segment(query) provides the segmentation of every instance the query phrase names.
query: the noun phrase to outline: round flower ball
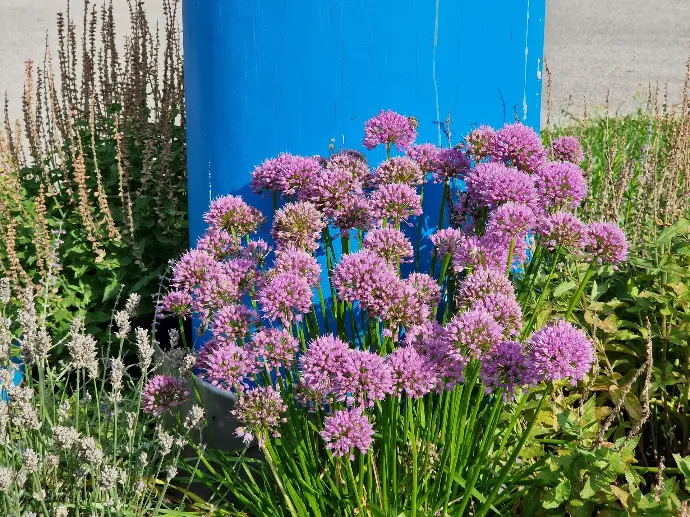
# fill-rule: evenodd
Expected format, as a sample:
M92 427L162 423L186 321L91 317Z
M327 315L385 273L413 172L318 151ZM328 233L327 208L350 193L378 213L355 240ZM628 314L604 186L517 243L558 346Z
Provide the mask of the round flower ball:
M609 264L616 265L627 260L628 252L628 245L626 237L621 228L617 224L602 222L597 222L589 225L587 232L587 239L586 252L595 260L600 264Z
M583 148L578 139L572 136L562 136L553 140L551 146L551 155L555 161L568 162L575 164L580 164L584 158Z
M379 114L366 121L364 130L365 136L363 140L363 144L367 149L371 150L381 144L389 147L394 144L399 151L403 151L413 144L417 136L417 132L408 118L390 110L386 111L381 110Z
M544 208L550 211L578 207L586 195L587 189L586 181L580 167L574 164L566 162L551 162L540 169L535 175L535 185Z
M573 385L584 378L591 368L595 357L594 346L590 339L581 331L568 322L561 321L546 326L533 334L527 341L528 359L538 378L547 381L567 380Z

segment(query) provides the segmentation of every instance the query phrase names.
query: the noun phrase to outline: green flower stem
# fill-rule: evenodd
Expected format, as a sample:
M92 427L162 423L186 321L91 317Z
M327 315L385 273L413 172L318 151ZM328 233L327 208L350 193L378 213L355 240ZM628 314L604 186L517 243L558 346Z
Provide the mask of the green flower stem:
M358 488L358 484L355 479L354 474L352 468L352 462L349 458L345 458L340 460L345 466L345 470L347 475L348 484L350 485L350 489L353 493L356 500L358 510L359 514L364 515L364 510L362 506L362 501L363 497Z
M507 265L506 276L510 277L510 275L512 267L513 259L515 248L515 240L511 239L508 256Z
M433 277L435 273L436 264L437 258L437 250L434 246L434 249L432 253L431 263L430 265L429 274Z
M446 302L445 309L442 324L446 324L455 311L455 275L451 274L448 279L446 286Z
M332 278L330 276L330 272L334 270L335 256L334 249L333 249L330 232L327 226L323 231L324 245L326 257L327 265L327 269L329 273L329 278L332 297L333 301L337 300L336 293L335 289L332 282Z
M482 430L483 436L478 451L474 450L470 452L475 454L472 464L471 473L469 481L464 488L464 495L459 506L455 511L455 515L462 516L471 499L472 493L480 474L484 467L484 463L493 442L493 437L496 426L499 422L501 410L503 407L503 399L501 393L494 393L496 398L493 402L492 411L489 418L489 424L486 429Z
M448 180L444 184L441 198L440 207L439 218L437 227L438 231L442 229L445 215L445 207L447 199L449 195L450 188Z
M37 368L39 376L39 393L41 408L41 414L44 419L49 419L47 412L46 396L45 391L45 382L44 361L45 361L42 357L37 364ZM51 424L52 427L52 421Z
M413 465L412 472L412 484L411 507L411 517L416 517L417 513L418 480L418 452L417 448L418 446L416 437L414 417L413 406L414 401L411 398L406 401L409 425L410 425L409 430L412 452Z
M553 383L549 382L546 387L542 396L535 410L534 415L522 435L519 442L514 448L508 460L499 474L499 479L495 481L492 490L476 514L476 517L483 517L487 514L496 498L507 476L510 471L530 434L535 424L544 402L549 396L553 388Z
M568 321L573 311L575 306L580 299L588 282L593 275L596 262L593 259L589 266L576 292L571 301L564 317L565 320Z
M544 303L549 290L550 283L555 273L555 269L557 265L560 254L560 246L555 255L553 263L548 275L540 296L532 312L532 314L528 323L523 329L521 336L521 340L527 336L531 330L536 320L537 315Z
M528 394L523 394L520 399L517 406L514 411L511 419L508 425L505 429L505 433L497 450L494 457L501 457L502 453L505 448L514 428L519 420L521 419L523 411L526 405L529 398Z
M260 444L260 448L269 467L284 498L289 511L292 517L299 517L288 494L282 482L280 474L278 472L269 449L266 442Z
M423 216L417 216L417 238L415 252L415 272L419 272L420 263L421 245L422 230ZM423 203L424 193L424 183L420 190L420 204Z
M356 341L362 348L362 342L356 324L354 310L353 306L351 302L346 302L346 309L349 313L352 335L352 341Z
M329 319L327 315L327 309L323 292L320 282L317 288L317 290L319 297L319 303L322 317L324 321L325 328L327 333L331 333Z
M539 267L543 253L544 248L539 244L537 244L535 251L530 261L526 271L525 276L521 285L521 290L520 297L521 305L525 305L524 304L532 290L532 288L536 279L536 274L539 270ZM525 287L528 281L530 281L526 290Z
M450 263L452 257L450 253L447 253L444 257L441 269L439 276L438 281L440 285L443 285L446 275L447 271L449 267Z

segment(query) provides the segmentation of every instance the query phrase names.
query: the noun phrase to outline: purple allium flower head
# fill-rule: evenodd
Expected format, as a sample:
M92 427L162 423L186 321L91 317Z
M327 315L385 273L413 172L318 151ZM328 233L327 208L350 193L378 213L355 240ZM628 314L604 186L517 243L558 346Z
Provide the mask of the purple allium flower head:
M392 372L384 358L372 352L350 349L336 371L335 384L335 393L338 399L350 403L354 401L366 407L373 407L375 402L384 398L388 394L392 392L393 386Z
M269 159L255 169L252 174L251 187L257 193L267 192L280 193L287 195L294 195L315 176L320 172L321 166L316 158L305 157L282 153L277 158Z
M388 184L379 186L372 194L371 198L372 208L378 220L389 220L396 225L413 215L418 216L422 215L421 199L414 189L406 184Z
M443 183L451 179L462 178L471 170L471 164L469 159L463 150L459 148L441 148L438 154L439 165L438 169L433 172L433 180L437 183Z
M191 308L193 301L191 294L186 290L172 290L166 294L161 301L160 306L161 311L171 313L180 316L186 316L191 314Z
M373 180L377 185L399 183L413 186L420 185L424 182L424 173L415 161L407 157L394 157L381 163L373 172Z
M586 248L586 252L595 260L600 264L610 264L614 265L626 261L628 256L628 245L626 237L624 233L618 225L604 222L595 222L588 226L588 235Z
M371 251L380 256L393 265L398 265L401 261L409 263L409 258L413 257L414 252L412 244L406 236L401 231L394 228L379 228L369 231L364 239L363 248Z
M381 292L381 296L385 301L385 308L379 316L387 325L387 327L385 335L397 338L397 331L400 327L407 328L421 323L430 316L430 311L428 307L423 304L415 287L398 278L393 281L389 282L386 290Z
M190 250L183 254L180 258L173 266L172 284L177 287L190 289L203 283L210 275L222 273L222 268L209 253L197 250Z
M186 388L186 384L181 380L165 375L156 375L148 381L141 393L141 398L142 410L146 413L156 416L161 416L165 413L172 414L172 408L181 406L188 400L189 392Z
M232 279L233 279L238 286L240 291L244 292L249 291L254 284L257 278L257 273L256 269L257 263L255 258L246 258L241 256L239 257L226 260L222 263L223 273Z
M437 170L441 167L440 160L440 153L441 149L430 143L426 143L424 144L414 145L409 148L406 153L409 158L415 161L422 171L424 173L432 172Z
M514 296L501 293L493 293L477 299L472 304L472 308L489 314L502 328L506 337L516 336L520 333L522 314L521 308Z
M441 325L436 320L430 320L418 325L408 328L403 341L404 346L412 346L422 355L431 360L430 352L432 348L436 348L431 343L442 339L445 331Z
M503 397L506 401L511 400L514 396L516 388L522 388L533 383L535 379L531 365L524 354L520 342L506 341L497 345L490 350L482 362L480 376L488 394L498 390L503 390Z
M201 313L204 318L210 313L228 304L237 302L241 295L241 290L239 284L239 280L236 276L223 271L223 272L207 276L200 285L194 292L194 297L192 305L193 311Z
M469 196L467 192L457 192L457 201L452 204L449 216L449 220L450 226L461 229L468 232L473 231L475 228L478 217L474 207L471 204Z
M446 337L446 331L436 320L430 320L421 325L414 326L407 330L404 341L404 346L412 346L432 367L436 374L437 380L437 389L445 388L450 390L457 383L462 381L465 367L469 359L459 354L453 353L455 349L450 347Z
M546 163L547 153L542 144L540 137L534 129L518 122L506 125L496 132L492 154L492 159L511 165L524 172L531 174L536 172Z
M441 300L441 288L436 280L428 274L414 272L406 279L406 283L413 287L416 293L416 296L423 305L429 309L437 307Z
M510 243L496 235L488 233L480 237L472 235L465 238L452 257L452 264L455 271L462 271L466 268L475 269L481 267L500 269L506 269ZM515 256L519 255L515 252Z
M322 215L316 207L311 202L292 202L282 206L275 214L272 235L278 246L288 246L297 247L309 251L317 250L321 232L325 225Z
M571 384L575 385L577 381L582 380L591 368L594 360L594 348L592 343L586 335L571 324L563 321L549 325L532 334L527 342L528 359L539 378L549 381L556 381L569 378Z
M280 424L287 421L281 415L287 411L287 407L284 403L279 392L270 387L257 387L244 392L239 398L231 412L243 425L236 430L237 435L242 438L247 445L255 438L261 446L269 436L276 438L280 436L279 430Z
M466 239L466 235L460 230L453 228L446 228L437 231L429 237L436 248L438 255L443 258L448 254L455 255Z
M240 248L240 244L239 239L232 236L228 231L215 229L209 229L198 239L196 249L199 251L207 253L216 261L221 261L230 256L238 252Z
M471 357L479 359L493 346L501 342L503 335L503 330L493 317L484 310L475 309L459 313L452 318L445 327L444 341L448 344L452 356L463 358Z
M293 273L305 279L310 286L315 287L319 286L321 275L321 267L315 257L303 250L292 248L283 248L277 252L273 270L272 271L276 273Z
M362 196L351 196L343 201L342 206L334 213L334 225L345 234L354 229L358 229L367 230L374 222L374 218L371 203L368 199Z
M256 266L262 265L267 255L271 248L264 240L259 238L248 242L245 247L240 250L240 258L249 261Z
M326 444L326 448L332 452L335 457L348 457L353 462L355 458L354 450L359 449L362 454L366 454L372 446L374 431L374 427L362 409L358 407L349 409L337 410L325 419L324 430L320 433Z
M506 275L504 269L496 269L484 267L479 267L467 276L462 282L459 287L457 295L459 299L465 302L472 302L494 294L502 294L506 296L514 297L514 288L512 283Z
M205 343L203 343L200 350L198 350L196 357L196 363L195 368L206 371L208 363L208 359L211 353L215 351L220 345L218 341L212 337ZM206 378L206 374L204 371L204 378Z
M332 281L339 299L351 303L359 300L360 306L369 311L370 316L381 316L391 304L389 292L391 285L397 285L400 281L396 272L386 260L371 251L362 250L355 253L344 255L333 271Z
M509 167L500 163L487 162L479 164L465 179L469 202L481 207L495 208L506 202L512 202L533 205L538 198L533 179L528 174L519 171L513 167Z
M578 139L572 136L562 136L553 140L551 146L551 151L554 161L567 162L580 165L584 158L583 149Z
M404 346L397 349L387 356L386 361L392 372L393 380L393 393L400 396L404 392L408 397L415 398L422 397L428 393L437 385L438 381L434 366L420 354L411 346Z
M551 162L542 167L535 175L535 185L544 207L551 211L563 208L577 208L586 195L587 187L583 174L578 165L566 162Z
M258 314L253 310L241 304L230 304L224 306L214 313L212 325L212 332L217 341L221 343L226 342L235 342L245 337L249 331L251 325L258 320Z
M256 372L256 360L248 349L232 343L223 344L216 342L213 347L206 355L206 359L205 364L200 365L206 370L206 378L212 384L228 390L233 388L243 390L246 388L244 381L247 376Z
M467 153L476 163L491 156L494 152L494 143L496 132L492 127L485 125L481 125L477 128L472 130L469 134L465 136L465 144L467 151Z
M277 368L281 366L290 367L295 361L295 355L298 351L299 345L298 341L286 330L274 328L263 328L255 333L252 337L250 345L253 355L259 359L270 369Z
M353 176L353 172L349 169L332 167L323 170L301 189L300 194L300 199L311 202L320 210L324 213L330 215L337 211L346 199L352 196L361 194L363 189L362 180Z
M558 212L544 217L540 222L538 229L541 244L551 251L556 250L559 246L572 253L581 254L587 240L587 226L579 220L576 216L566 212Z
M364 155L358 151L354 150L343 150L329 157L325 162L325 168L330 170L341 169L349 171L355 179L363 184L367 184L370 178L371 172L370 168Z
M239 196L228 195L219 197L212 201L209 209L204 215L204 221L210 225L212 229L233 232L237 239L257 230L264 221L264 217L259 210L249 205Z
M270 321L279 320L283 325L288 326L294 321L301 321L302 315L311 311L313 292L307 280L295 273L280 273L276 275L269 275L267 280L261 287L257 295L257 300L261 306L263 315Z
M323 397L333 393L336 374L350 351L348 345L344 342L332 335L325 335L317 338L309 344L307 350L300 358L301 381L308 391L319 394Z
M524 239L525 235L536 225L536 218L532 209L526 205L508 202L491 212L487 226L486 232L494 234L508 242L512 240Z
M389 110L385 112L382 109L379 114L366 121L364 130L365 136L363 140L363 144L367 149L372 150L380 144L388 146L395 145L398 151L403 151L412 145L417 137L417 133L408 118L404 116Z

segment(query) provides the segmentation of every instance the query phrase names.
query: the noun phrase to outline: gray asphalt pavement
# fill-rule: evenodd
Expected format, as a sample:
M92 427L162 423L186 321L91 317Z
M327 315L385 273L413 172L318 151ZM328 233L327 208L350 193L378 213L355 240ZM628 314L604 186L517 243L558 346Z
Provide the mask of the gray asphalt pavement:
M669 101L676 104L681 101L687 61L690 56L690 0L547 0L545 56L552 74L552 112L559 123L581 118L585 103L596 111L601 111L608 91L611 112L629 113L645 102L649 84L668 85ZM542 124L547 120L542 115Z
M584 98L595 110L603 104L609 91L611 109L620 113L633 111L645 100L648 83L668 84L671 103L680 102L686 69L685 65L690 53L690 0L548 0L545 55L553 76L552 112L556 121L565 122L582 117ZM66 8L66 0L0 0L0 92L7 91L10 99L12 116L21 114L21 99L25 59L42 60L47 32L51 43L55 41L55 13ZM126 0L115 0L116 22L122 34L127 22ZM152 19L162 12L159 0L145 0ZM80 0L73 0L74 11L80 11L83 4Z

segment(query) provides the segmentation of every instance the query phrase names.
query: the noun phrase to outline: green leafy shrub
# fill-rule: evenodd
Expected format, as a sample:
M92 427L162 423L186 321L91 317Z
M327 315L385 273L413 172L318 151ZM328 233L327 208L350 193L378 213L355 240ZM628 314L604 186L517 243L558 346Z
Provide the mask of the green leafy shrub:
M650 88L647 106L634 115L611 118L607 109L602 118L588 119L577 125L543 132L546 143L563 134L578 136L584 148L584 167L588 180L588 197L578 213L585 220L608 219L624 227L631 243L631 259L614 274L601 274L576 310L575 315L596 340L601 370L592 383L598 411L615 411L615 422L606 431L606 441L617 443L634 429L638 429L629 461L638 472L645 472L646 486L678 486L682 477L679 468L690 451L690 417L688 413L688 377L690 373L690 248L689 224L690 210L690 75L690 68L681 106L672 107L660 100L660 90ZM620 497L616 503L619 512L662 514L676 508L651 499L660 506L648 507L650 493L640 498L632 485L627 488L616 488L631 501L628 508ZM640 373L649 367L650 379ZM662 482L667 476L675 476L669 482Z
M116 46L112 3L100 10L85 6L81 53L77 43L77 30L73 19L58 13L58 77L54 72L49 49L41 67L27 61L23 124L11 125L6 108L4 130L0 132L0 227L7 238L0 242L0 268L15 284L37 284L51 266L61 264L51 279L48 305L54 312L51 322L62 334L69 328L71 312L83 311L87 328L94 332L104 328L110 317L113 301L124 284L126 293L137 292L143 296L141 315L149 318L153 312L151 297L169 261L187 244L185 114L179 27L175 9L166 2L166 22L161 36L149 27L142 2L131 8L130 33L123 54Z

